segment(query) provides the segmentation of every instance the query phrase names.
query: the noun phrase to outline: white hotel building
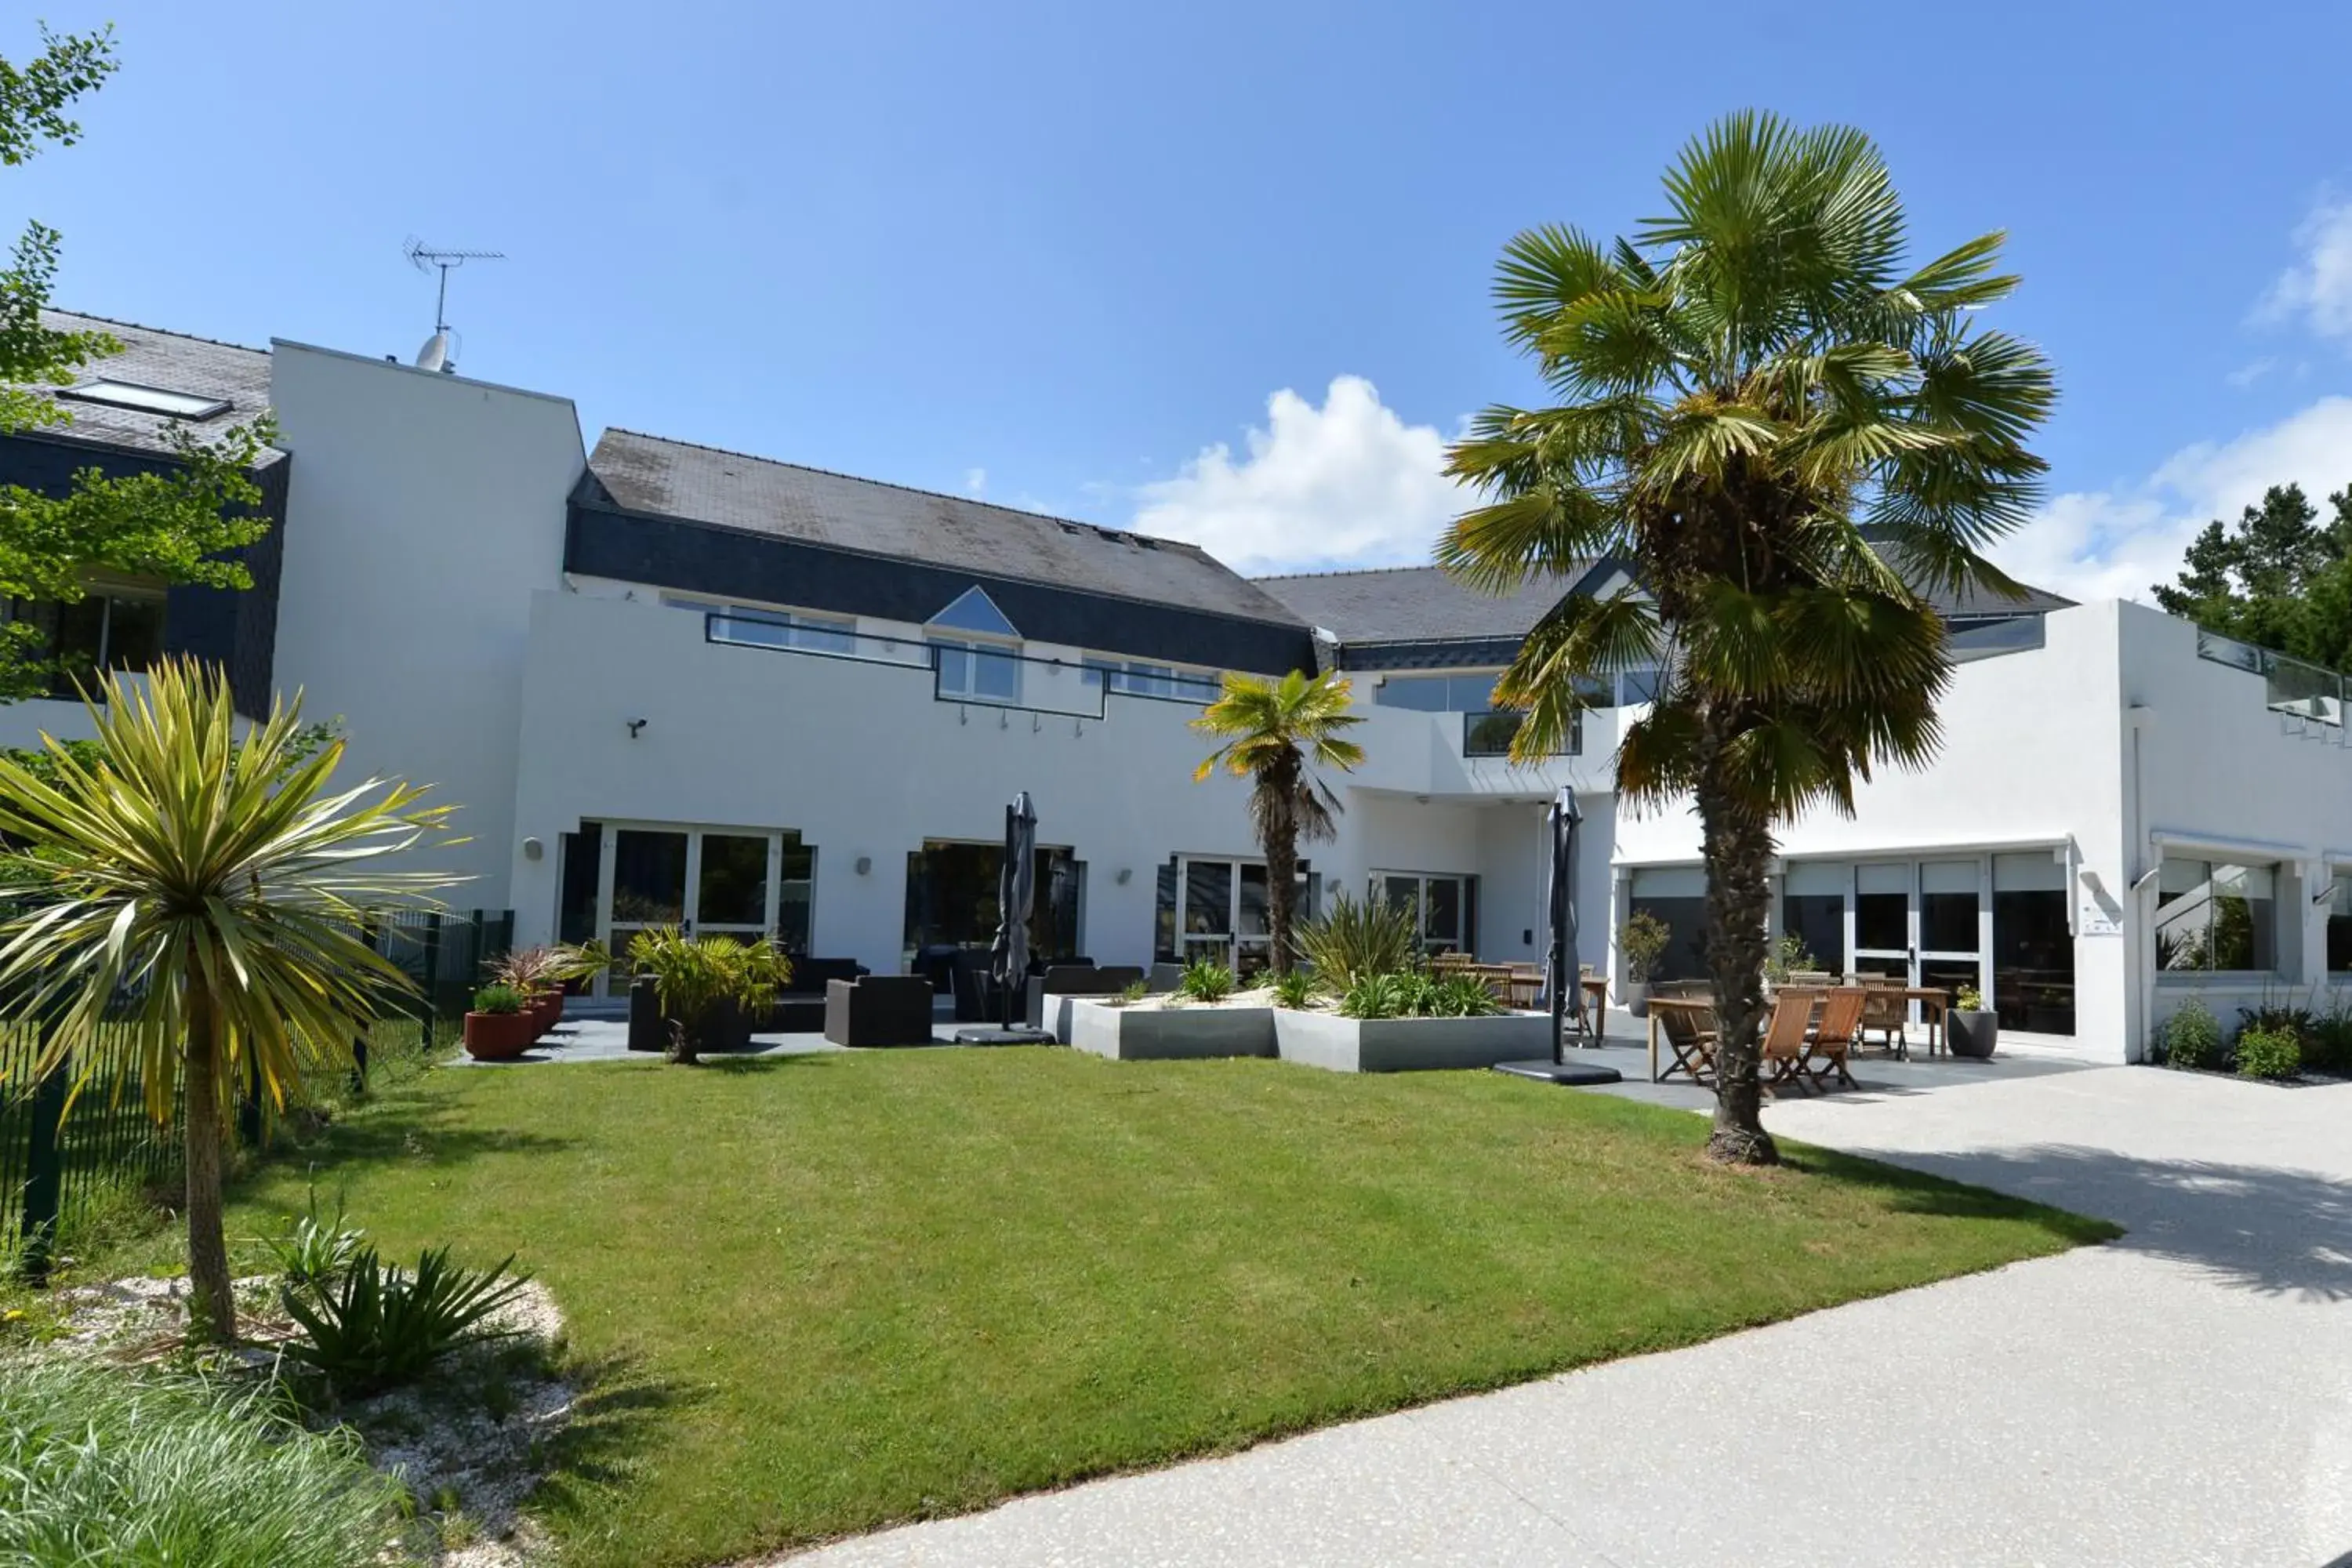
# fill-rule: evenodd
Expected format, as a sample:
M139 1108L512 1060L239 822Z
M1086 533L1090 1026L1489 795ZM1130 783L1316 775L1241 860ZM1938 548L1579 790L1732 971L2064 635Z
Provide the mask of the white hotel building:
M1367 765L1331 781L1345 803L1337 842L1307 847L1312 883L1411 898L1429 943L1509 962L1539 956L1543 805L1562 783L1578 790L1587 822L1578 879L1586 956L1623 978L1612 934L1632 907L1653 909L1676 931L1665 975L1693 971L1699 878L1695 819L1616 810L1610 769L1622 706L1590 712L1572 754L1525 768L1501 756L1513 720L1486 711L1492 675L1555 595L1628 588L1614 564L1502 601L1472 595L1430 568L1244 579L1195 547L615 429L589 447L568 399L288 342L257 351L111 323L127 348L68 392L75 425L0 440L0 482L54 489L78 468L160 463L163 406L202 429L274 407L281 436L261 480L278 528L249 552L257 585L247 595L109 582L85 608L49 616L60 650L85 661L134 666L167 648L224 660L246 710L299 687L312 716L341 716L353 769L434 783L471 839L440 857L473 879L452 902L515 910L519 940L620 936L652 920L779 935L794 950L896 973L990 933L1004 802L1025 788L1040 815L1039 945L1117 963L1263 949L1263 877L1236 781L1192 782L1207 745L1186 726L1221 673L1338 666L1356 679ZM2137 1059L2158 1019L2192 994L2232 1022L2236 1007L2352 984L2352 773L2339 678L2269 659L2135 604L2029 601L1948 606L1961 649L1937 765L1865 785L1851 820L1822 813L1786 831L1774 916L1830 968L1904 971L1922 984L1980 985L2011 1030L2065 1037L2093 1059ZM37 700L0 710L0 744L87 731L78 705ZM1640 702L1643 677L1626 675L1612 697Z

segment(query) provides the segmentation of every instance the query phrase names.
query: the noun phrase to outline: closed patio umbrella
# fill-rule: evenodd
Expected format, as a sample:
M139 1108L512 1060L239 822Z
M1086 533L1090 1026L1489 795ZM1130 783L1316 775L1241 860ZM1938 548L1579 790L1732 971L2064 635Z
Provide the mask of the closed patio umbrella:
M1572 788L1561 786L1548 812L1549 849L1547 896L1549 935L1547 989L1550 1005L1553 1061L1564 1062L1566 1015L1573 997L1580 1004L1580 971L1577 952L1577 911L1574 892L1576 834L1581 818Z
M1007 807L1004 848L999 880L1000 928L992 950L992 973L1000 984L1004 1026L1010 1030L1024 1025L1024 997L1029 957L1027 923L1034 892L1034 860L1037 819L1029 795L1019 791Z

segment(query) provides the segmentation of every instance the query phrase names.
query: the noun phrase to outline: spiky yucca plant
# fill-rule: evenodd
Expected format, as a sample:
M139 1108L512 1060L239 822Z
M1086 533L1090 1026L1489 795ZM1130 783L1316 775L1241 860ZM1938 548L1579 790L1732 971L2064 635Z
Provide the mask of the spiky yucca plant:
M0 879L22 910L0 926L0 990L14 1009L51 1021L35 1070L77 1062L81 1082L111 1059L137 1071L151 1115L167 1124L179 1102L184 1136L192 1315L198 1332L226 1341L236 1332L222 1220L222 1167L226 1119L239 1084L251 1080L278 1107L309 1074L349 1068L351 1043L409 980L359 937L367 908L417 900L456 879L433 871L386 869L383 858L438 838L448 807L420 805L420 789L373 779L347 791L330 787L345 744L339 737L300 760L299 695L256 724L241 725L220 672L194 661L166 660L142 678L118 673L88 706L100 748L90 761L49 740L50 782L0 755Z

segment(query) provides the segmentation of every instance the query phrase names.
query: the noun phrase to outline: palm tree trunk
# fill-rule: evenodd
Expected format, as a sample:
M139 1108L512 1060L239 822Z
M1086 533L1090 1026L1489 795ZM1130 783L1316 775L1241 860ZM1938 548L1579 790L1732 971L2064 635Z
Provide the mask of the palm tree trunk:
M1707 885L1704 942L1720 1032L1717 1056L1717 1110L1706 1151L1711 1158L1733 1164L1778 1163L1778 1148L1760 1122L1761 1095L1758 1037L1765 1009L1762 991L1769 890L1769 869L1774 845L1766 816L1745 801L1725 775L1721 745L1706 742L1697 793Z
M188 1031L183 1075L188 1263L191 1287L191 1337L223 1344L235 1342L237 1327L223 1221L224 1119L220 1094L219 1044L212 996L199 977L191 986L188 1000Z
M1281 771L1273 782L1279 787L1275 807L1266 814L1265 850L1267 874L1267 915L1271 973L1279 979L1292 969L1294 910L1297 865L1297 818L1289 803L1296 797L1299 783L1294 758L1292 767Z

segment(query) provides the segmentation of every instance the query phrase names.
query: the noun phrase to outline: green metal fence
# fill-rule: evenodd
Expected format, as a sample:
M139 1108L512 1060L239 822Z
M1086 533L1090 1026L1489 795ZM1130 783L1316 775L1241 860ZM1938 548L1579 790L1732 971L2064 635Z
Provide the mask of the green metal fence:
M176 1127L159 1127L148 1114L134 1063L104 1049L95 1063L69 1060L42 1078L34 1075L42 1040L36 1023L0 1019L0 1257L17 1255L20 1266L39 1272L58 1227L121 1185L151 1184L175 1172L181 1154ZM369 918L364 939L409 975L416 994L389 1001L385 1017L415 1019L428 1051L435 1044L436 1026L453 1030L487 963L506 952L512 938L513 912L478 910L463 913L399 910ZM263 1130L259 1108L248 1099L238 1119L239 1136L257 1142ZM355 1042L359 1070L365 1072L365 1042ZM78 1094L71 1093L86 1065L91 1069Z

